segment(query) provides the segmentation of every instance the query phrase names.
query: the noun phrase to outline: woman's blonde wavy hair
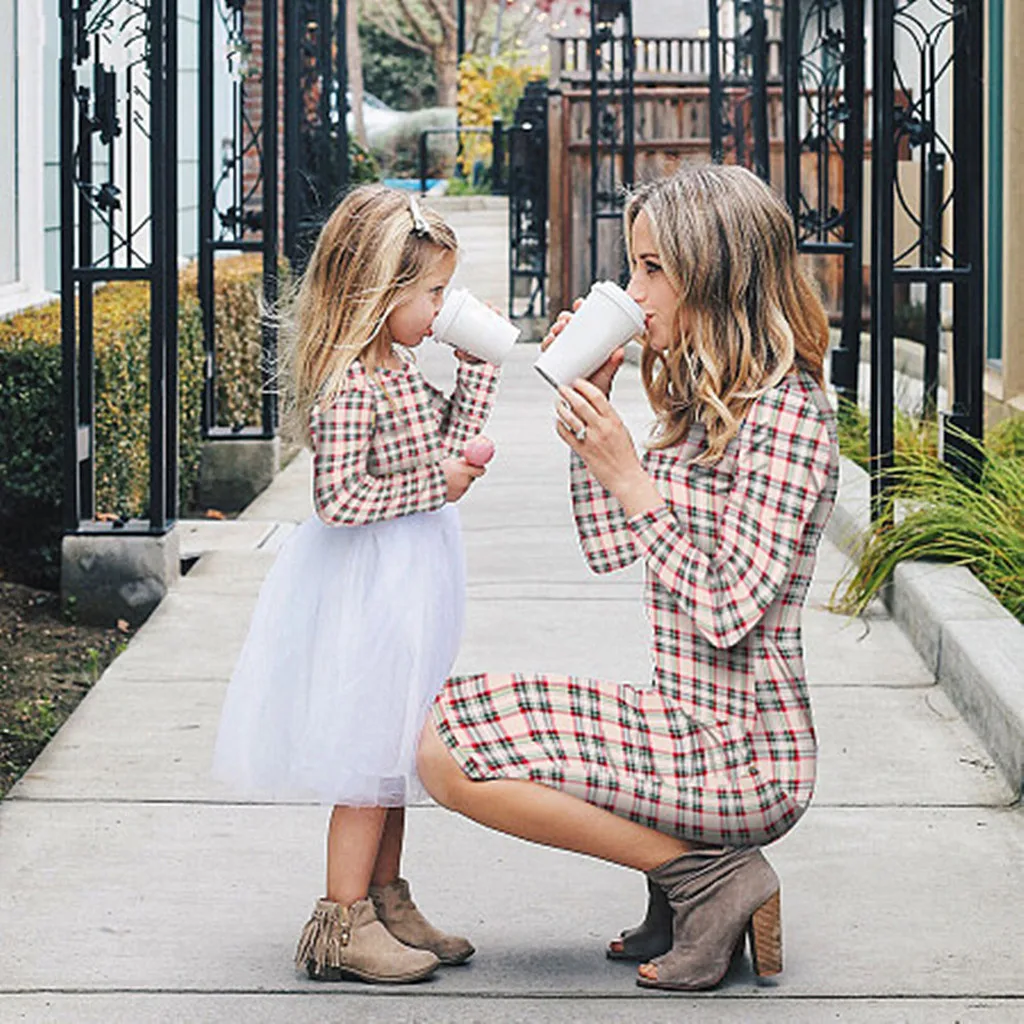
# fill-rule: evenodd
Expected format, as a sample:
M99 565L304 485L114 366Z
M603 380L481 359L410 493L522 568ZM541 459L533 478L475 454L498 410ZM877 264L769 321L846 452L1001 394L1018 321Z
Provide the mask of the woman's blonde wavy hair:
M445 254L457 254L457 240L451 228L433 211L419 205L410 195L373 183L354 189L340 202L322 228L306 270L282 308L279 319L282 339L281 373L286 433L300 443L309 444L309 421L316 402L328 402L342 390L347 369L358 358L371 374L387 353L392 341L385 322L411 289ZM418 230L414 210L423 217Z
M740 166L690 165L671 176L641 186L630 195L625 211L627 249L632 263L632 228L642 211L649 219L663 270L678 293L674 341L663 354L645 347L641 362L642 380L658 422L650 447L661 450L679 444L697 421L706 429L707 448L697 461L707 465L718 461L737 432L749 405L796 367L807 370L821 385L829 323L816 289L798 263L792 218L784 202L760 179Z

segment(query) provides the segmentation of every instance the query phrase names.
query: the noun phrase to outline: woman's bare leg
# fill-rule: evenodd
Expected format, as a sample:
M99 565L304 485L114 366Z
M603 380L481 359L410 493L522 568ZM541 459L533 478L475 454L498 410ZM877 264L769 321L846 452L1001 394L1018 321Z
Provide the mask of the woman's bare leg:
M369 885L378 857L387 809L380 807L360 807L334 806L330 819L327 841L327 867L326 898L347 907L356 901L367 897Z
M437 734L432 720L428 719L421 736L418 765L420 777L431 796L441 804L491 828L541 844L581 853L642 871L648 871L686 852L691 847L683 841L633 822L555 789L523 780L473 781L467 778Z
M405 807L391 807L387 811L376 860L371 879L371 885L382 887L393 883L401 875L401 860L404 835Z

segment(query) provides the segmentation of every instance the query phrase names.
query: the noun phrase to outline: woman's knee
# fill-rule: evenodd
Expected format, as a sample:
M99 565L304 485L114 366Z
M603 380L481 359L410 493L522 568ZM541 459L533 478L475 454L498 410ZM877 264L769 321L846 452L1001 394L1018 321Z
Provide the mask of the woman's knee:
M460 784L467 784L468 780L437 733L433 720L428 719L421 734L417 758L417 768L420 779L430 796L438 803L450 809L456 809L457 795Z

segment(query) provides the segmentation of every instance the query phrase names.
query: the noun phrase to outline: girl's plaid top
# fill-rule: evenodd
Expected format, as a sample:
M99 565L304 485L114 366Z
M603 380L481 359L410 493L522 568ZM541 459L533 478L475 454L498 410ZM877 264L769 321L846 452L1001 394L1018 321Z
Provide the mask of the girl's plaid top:
M314 504L318 517L329 525L353 526L441 508L447 500L447 484L439 462L446 457L460 455L466 442L481 432L493 405L499 372L493 365L459 361L455 389L448 397L428 383L410 358L397 370L380 369L371 376L358 360L348 370L344 388L326 408L314 408L311 425L314 460Z
M822 391L807 374L793 374L754 402L720 462L707 467L693 462L705 446L704 428L697 424L678 448L646 452L643 463L667 502L657 510L631 518L573 455L570 490L580 543L591 570L604 574L644 560L646 607L653 631L653 681L645 687L580 678L475 676L450 679L434 710L439 731L468 776L476 779L525 778L561 789L657 829L694 840L738 845L767 843L787 831L807 808L815 780L816 744L803 663L800 619L821 535L834 503L838 479L838 455L833 414Z

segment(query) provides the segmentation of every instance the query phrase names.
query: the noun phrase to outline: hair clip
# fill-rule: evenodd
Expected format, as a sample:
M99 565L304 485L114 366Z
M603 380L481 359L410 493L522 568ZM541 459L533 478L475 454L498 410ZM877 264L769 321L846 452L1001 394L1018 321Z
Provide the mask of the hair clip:
M409 194L409 203L413 224L412 232L418 237L424 238L430 236L430 228L414 195Z

